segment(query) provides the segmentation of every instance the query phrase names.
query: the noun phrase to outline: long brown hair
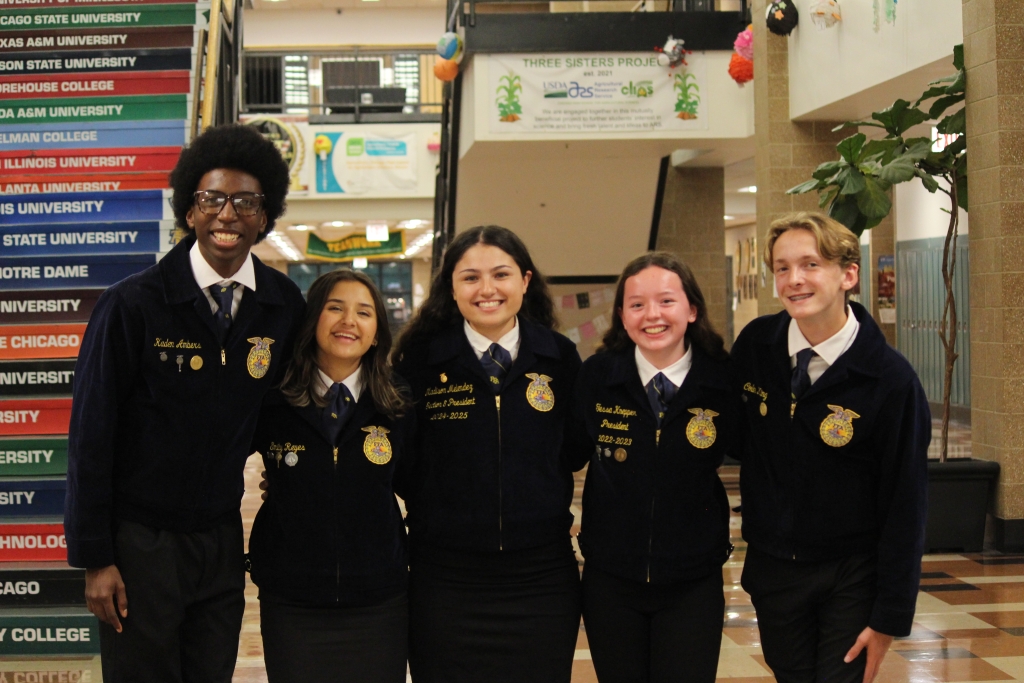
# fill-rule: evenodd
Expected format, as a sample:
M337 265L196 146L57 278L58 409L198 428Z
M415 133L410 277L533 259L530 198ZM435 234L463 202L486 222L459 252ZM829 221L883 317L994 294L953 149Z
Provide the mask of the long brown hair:
M625 267L618 281L614 305L614 312L611 326L602 339L602 345L597 351L620 351L632 348L634 343L625 329L621 316L624 303L624 290L626 281L631 277L650 267L658 267L676 274L680 279L683 290L691 306L697 308L697 316L695 322L688 324L685 339L715 360L725 360L728 355L725 350L723 339L714 329L710 322L704 297L690 268L673 254L663 251L657 251L644 254L630 261Z
M322 312L336 284L343 282L358 282L368 289L374 304L377 326L376 344L365 353L360 362L363 384L369 392L378 411L393 418L401 416L409 407L409 398L392 382L392 371L387 359L392 345L392 337L388 324L387 310L382 296L370 278L363 273L344 268L321 275L310 287L307 296L307 312L297 335L293 355L282 382L281 391L291 405L302 407L311 403L318 407L326 406L326 400L314 390L321 381L316 361L318 349L316 330Z
M526 247L520 238L510 230L496 225L474 227L458 235L446 249L441 268L431 283L429 294L418 312L404 330L396 345L395 359L400 360L404 352L413 347L427 342L438 332L462 320L462 316L452 295L454 268L470 248L478 244L497 247L509 255L515 262L523 275L529 270L532 274L518 315L549 329L554 329L557 323L549 290L544 278L534 264Z

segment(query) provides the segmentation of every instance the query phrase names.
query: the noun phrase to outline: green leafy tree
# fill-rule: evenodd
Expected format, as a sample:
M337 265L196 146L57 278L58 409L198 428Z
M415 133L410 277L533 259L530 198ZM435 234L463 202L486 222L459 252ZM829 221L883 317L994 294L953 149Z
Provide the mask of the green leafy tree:
M892 204L889 192L893 185L919 178L929 193L941 192L949 198L949 222L943 250L942 275L945 288L945 298L939 333L945 353L941 461L947 458L950 395L954 365L959 355L956 351L957 310L953 287L959 214L957 208L968 209L966 133L966 113L963 105L966 80L962 44L954 48L953 64L958 73L936 81L913 103L900 99L887 109L872 114L871 120L848 122L833 130L872 127L884 130L884 137L870 140L859 131L836 145L841 159L821 164L812 174L812 179L788 190L790 194L818 191L820 208L829 207L829 215L845 225L858 235L880 223L891 212ZM940 134L958 136L940 151L933 151L931 138L919 137L907 138L906 134L917 125L938 119L937 129ZM931 102L926 110L920 107L924 102Z
M522 110L518 95L522 90L520 76L510 73L499 78L499 85L497 89L498 98L496 99L501 121L512 122L519 120Z

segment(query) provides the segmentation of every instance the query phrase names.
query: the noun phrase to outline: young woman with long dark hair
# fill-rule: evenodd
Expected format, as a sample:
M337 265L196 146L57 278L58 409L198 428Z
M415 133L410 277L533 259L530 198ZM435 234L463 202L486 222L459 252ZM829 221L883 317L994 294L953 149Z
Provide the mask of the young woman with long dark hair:
M617 285L612 326L604 336L602 348L582 365L565 442L568 458L576 470L589 463L583 498L583 516L579 542L585 561L583 580L583 617L594 667L601 683L672 682L714 683L718 662L724 606L722 566L730 554L728 498L716 471L721 464L736 417L723 342L709 322L706 302L691 270L670 252L650 252L626 265Z
M271 683L348 680L364 683L405 683L407 654L407 561L404 523L394 495L414 420L406 394L387 364L392 342L383 298L366 274L345 269L322 275L309 288L307 314L298 333L294 355L280 389L267 396L260 414L252 448L262 454L270 491L257 516L250 539L251 576L259 588L262 633L268 678Z
M505 227L483 226L461 233L449 246L426 301L401 338L396 353L396 369L411 383L417 414L416 458L406 496L410 542L410 666L415 683L523 683L569 683L579 624L580 601L578 568L570 538L573 475L561 455L564 423L580 361L573 342L554 331L553 308L546 285L522 241Z

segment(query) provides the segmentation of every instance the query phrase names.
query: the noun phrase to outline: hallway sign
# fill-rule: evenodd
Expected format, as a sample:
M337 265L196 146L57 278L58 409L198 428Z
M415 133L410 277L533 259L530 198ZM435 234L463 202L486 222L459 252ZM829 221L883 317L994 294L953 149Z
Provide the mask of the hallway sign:
M489 61L489 81L492 100L489 122L490 133L629 133L663 131L708 130L708 117L705 55L701 52L687 55L685 65L672 69L658 65L654 51L639 53L523 54L491 55Z

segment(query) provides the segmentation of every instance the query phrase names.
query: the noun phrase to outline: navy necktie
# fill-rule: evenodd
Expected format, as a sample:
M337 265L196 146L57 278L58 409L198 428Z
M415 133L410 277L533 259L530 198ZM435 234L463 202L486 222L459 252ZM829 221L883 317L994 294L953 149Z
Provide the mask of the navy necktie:
M328 400L327 405L323 408L322 417L324 428L332 445L336 445L340 434L344 427L355 403L352 395L347 386L341 383L334 383L325 395Z
M797 365L792 369L791 384L791 395L792 399L791 408L791 416L795 409L795 404L811 385L811 381L808 371L809 364L812 358L818 355L812 348L805 348L797 353Z
M209 290L214 299L218 304L218 309L214 314L221 331L221 340L225 337L227 332L230 328L232 320L231 311L233 302L234 290L238 287L238 283L234 282L228 285L217 284L210 286Z
M499 344L493 342L481 359L481 363L484 369L490 377L490 384L492 389L495 394L499 394L502 383L512 365L512 359L510 353Z
M658 424L660 425L664 416L668 409L668 405L676 394L678 389L664 374L659 372L655 376L647 385L646 391L651 407L658 419Z

